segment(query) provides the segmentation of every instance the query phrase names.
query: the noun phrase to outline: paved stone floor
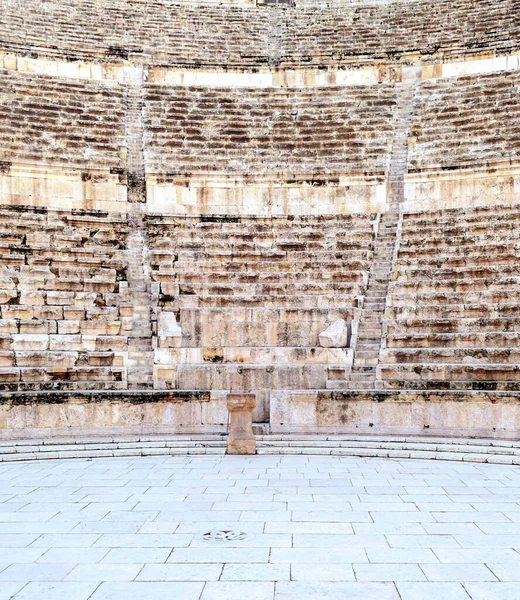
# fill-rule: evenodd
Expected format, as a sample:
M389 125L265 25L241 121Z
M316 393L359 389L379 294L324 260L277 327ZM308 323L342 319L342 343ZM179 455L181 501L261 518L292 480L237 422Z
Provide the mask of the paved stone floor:
M0 464L0 599L33 600L348 600L427 600L520 600L520 467L450 462L305 456L209 457L154 457L52 460Z

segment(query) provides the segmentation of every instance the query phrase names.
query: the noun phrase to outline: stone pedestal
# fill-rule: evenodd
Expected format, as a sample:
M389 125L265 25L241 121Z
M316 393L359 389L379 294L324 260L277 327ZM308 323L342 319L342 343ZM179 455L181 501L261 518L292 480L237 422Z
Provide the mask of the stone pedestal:
M234 394L232 393L227 395L227 407L230 414L230 432L227 441L226 454L256 454L256 440L252 430L252 414L255 407L255 394L239 393Z

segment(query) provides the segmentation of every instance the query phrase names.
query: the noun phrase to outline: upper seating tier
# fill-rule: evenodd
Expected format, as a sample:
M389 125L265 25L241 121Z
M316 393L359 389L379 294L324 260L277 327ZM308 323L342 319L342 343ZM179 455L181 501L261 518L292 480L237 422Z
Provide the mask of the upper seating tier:
M491 163L520 160L520 129L518 125L520 118L520 73L515 71L494 74L424 81L418 90L410 135L410 149L408 157L409 171L431 168L445 168L484 165Z
M384 173L391 146L398 90L389 85L366 87L336 87L305 90L228 88L216 89L146 85L144 91L145 115L144 119L147 171L178 174L201 172L225 172L244 175L270 173L320 175L327 173Z
M480 0L432 0L352 3L335 2L273 6L183 3L160 0L150 3L143 0L88 0L72 3L61 0L5 0L0 27L0 48L32 55L66 57L73 59L120 61L129 57L150 64L194 66L214 65L246 67L274 65L319 65L380 60L393 61L404 55L417 54L425 58L474 56L483 53L507 54L520 48L520 0L494 0L491 4Z
M124 92L120 86L88 81L78 81L0 70L0 160L9 163L17 162L64 165L79 168L85 167L105 169L122 167L121 149L125 144L125 131L124 126L125 105Z

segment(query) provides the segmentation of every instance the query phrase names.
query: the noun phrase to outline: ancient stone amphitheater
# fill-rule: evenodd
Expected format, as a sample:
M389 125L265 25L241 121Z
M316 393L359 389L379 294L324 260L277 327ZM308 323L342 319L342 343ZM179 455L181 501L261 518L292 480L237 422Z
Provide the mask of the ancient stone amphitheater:
M226 430L228 390L256 392L255 422L262 433L472 436L517 439L520 433L520 0L270 0L200 1L161 0L3 0L0 25L0 438L130 434L213 434ZM320 336L332 324L342 336Z

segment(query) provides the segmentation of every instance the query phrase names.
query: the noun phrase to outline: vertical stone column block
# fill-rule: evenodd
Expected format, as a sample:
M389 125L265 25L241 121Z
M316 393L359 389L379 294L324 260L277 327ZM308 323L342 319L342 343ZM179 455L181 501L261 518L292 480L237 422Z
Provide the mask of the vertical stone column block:
M236 394L231 393L227 395L227 407L230 414L230 432L227 441L226 454L256 454L256 440L252 428L252 414L256 403L255 394L238 393Z

